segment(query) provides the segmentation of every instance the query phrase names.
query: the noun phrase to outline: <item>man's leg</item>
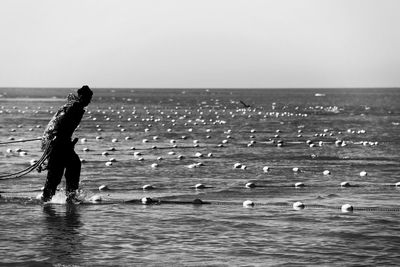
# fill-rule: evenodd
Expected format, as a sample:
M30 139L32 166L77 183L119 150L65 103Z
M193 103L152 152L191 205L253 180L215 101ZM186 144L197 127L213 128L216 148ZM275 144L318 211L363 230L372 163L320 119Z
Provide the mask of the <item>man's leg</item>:
M79 156L74 152L76 151L71 150L66 166L65 176L66 180L66 188L67 200L68 198L72 198L74 197L79 186L81 167L81 162Z
M56 191L57 187L61 181L63 174L64 170L64 166L62 156L56 151L55 151L50 154L48 161L48 165L47 167L48 171L44 189L43 191L42 200L46 202L50 200L54 195Z

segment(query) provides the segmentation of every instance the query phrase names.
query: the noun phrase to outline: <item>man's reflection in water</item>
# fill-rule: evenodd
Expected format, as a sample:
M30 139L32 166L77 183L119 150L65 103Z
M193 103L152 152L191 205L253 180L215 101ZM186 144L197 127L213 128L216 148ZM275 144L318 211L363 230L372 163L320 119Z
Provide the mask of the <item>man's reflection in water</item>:
M43 242L45 243L46 251L43 251L44 256L49 259L50 262L55 263L73 265L77 265L81 263L82 257L82 243L83 237L79 232L79 228L83 225L80 220L79 207L73 204L67 204L66 206L62 205L57 206L49 205L45 205L43 208L47 233L43 235Z

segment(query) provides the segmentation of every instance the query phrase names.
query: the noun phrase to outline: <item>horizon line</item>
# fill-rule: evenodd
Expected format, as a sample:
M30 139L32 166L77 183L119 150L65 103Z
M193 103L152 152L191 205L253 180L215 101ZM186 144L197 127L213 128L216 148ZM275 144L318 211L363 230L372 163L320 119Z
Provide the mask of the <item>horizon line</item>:
M97 87L93 86L93 87L89 85L89 87L99 89L129 89L133 90L152 89L164 89L168 90L175 89L203 89L208 90L221 89L225 90L226 89L243 89L266 90L275 90L284 89L289 90L294 89L292 90L301 89L400 89L400 86L382 87L357 87L353 86L345 87L102 87ZM23 86L6 86L4 87L0 87L0 89L64 89L79 88L80 86L57 87L47 86L35 86L31 87Z

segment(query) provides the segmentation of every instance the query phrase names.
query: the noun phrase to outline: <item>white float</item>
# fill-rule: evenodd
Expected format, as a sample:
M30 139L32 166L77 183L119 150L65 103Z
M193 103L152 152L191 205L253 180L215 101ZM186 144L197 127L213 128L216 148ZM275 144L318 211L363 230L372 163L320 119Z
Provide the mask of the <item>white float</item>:
M153 200L149 197L143 197L141 200L142 204L147 205L153 203Z
M345 204L341 206L341 211L345 213L348 213L353 212L353 206L349 204Z
M234 168L241 168L242 164L240 163L235 163L233 167Z
M247 200L243 202L243 207L248 208L256 206L255 205L255 203L254 202L250 200Z
M109 190L109 187L106 185L103 185L99 186L98 190L99 188L99 191L105 191Z
M142 189L145 190L154 190L155 189L154 186L150 185L151 184L147 184L143 186Z
M256 184L252 182L249 182L245 184L245 187L248 188L255 188L256 186Z
M332 173L328 170L324 170L323 173L323 175L329 175Z
M345 181L341 183L340 186L343 187L350 187L351 186L349 182L347 181Z
M293 209L296 210L301 210L305 208L305 206L302 202L296 201L298 202L293 203Z
M195 187L194 185L195 189L203 189L207 187L203 184L199 183L200 184L196 184Z

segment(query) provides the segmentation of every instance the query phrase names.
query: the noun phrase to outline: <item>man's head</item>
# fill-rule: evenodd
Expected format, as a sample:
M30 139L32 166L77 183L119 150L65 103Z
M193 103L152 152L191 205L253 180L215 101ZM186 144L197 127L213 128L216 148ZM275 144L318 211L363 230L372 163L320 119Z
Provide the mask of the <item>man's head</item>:
M85 106L87 106L91 101L93 93L89 86L85 85L81 87L83 88L78 89L77 94L78 92L78 97L80 98L80 102Z

